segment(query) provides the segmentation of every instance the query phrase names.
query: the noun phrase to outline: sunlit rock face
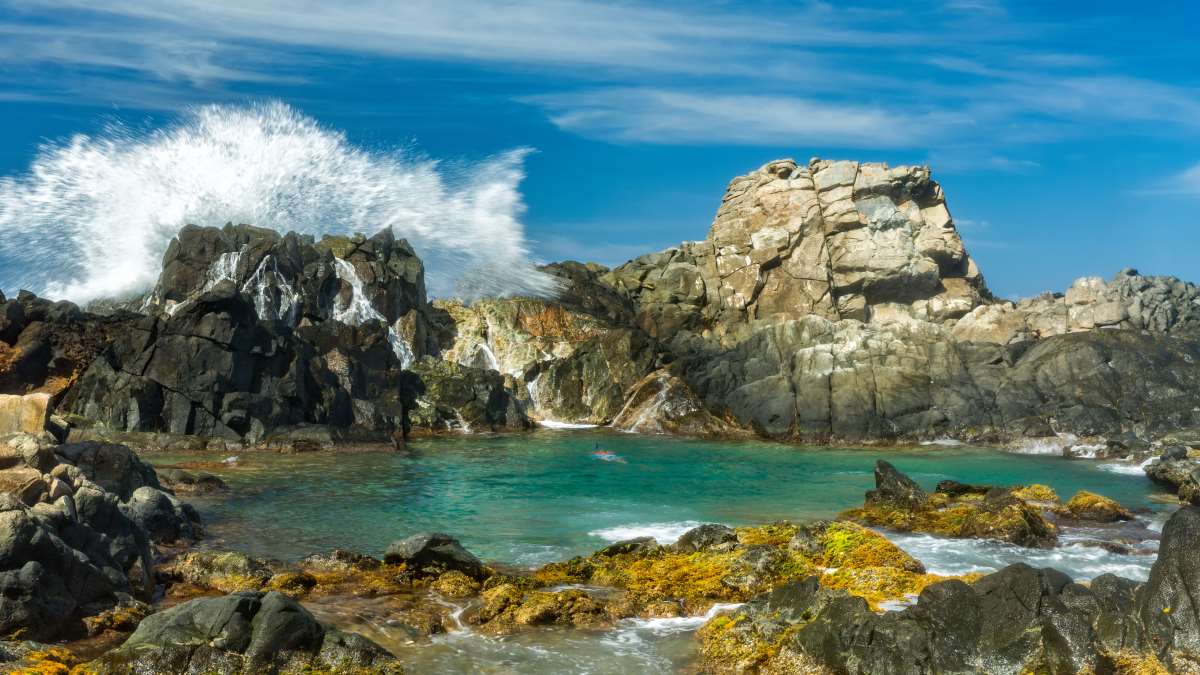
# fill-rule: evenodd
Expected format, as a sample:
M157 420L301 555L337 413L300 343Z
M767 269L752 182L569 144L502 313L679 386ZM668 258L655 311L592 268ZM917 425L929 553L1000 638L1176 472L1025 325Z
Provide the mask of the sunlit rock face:
M610 270L594 264L564 263L546 268L563 280L564 293L555 301L541 301L533 315L570 317L570 322L513 320L532 313L525 301L500 300L459 309L460 328L450 352L523 379L533 416L563 421L630 426L662 432L729 433L717 424L673 425L669 411L689 410L699 400L713 418L771 437L809 440L922 438L943 434L994 439L1067 430L1083 434L1144 433L1197 423L1200 344L1187 337L1196 331L1199 294L1191 284L1124 271L1110 282L1082 278L1067 292L1014 303L993 299L956 230L943 193L926 168L815 159L804 166L784 159L732 180L705 240L646 255ZM669 375L683 386L646 387ZM1105 329L1144 329L1145 335Z
M942 191L925 167L901 167L815 159L805 168L789 160L776 161L731 181L706 240L637 259L612 271L612 281L637 300L639 325L652 334L664 337L681 328L692 330L735 321L813 315L828 319L880 320L913 319L941 322L957 318L983 303L988 296L982 277L967 253L950 217Z

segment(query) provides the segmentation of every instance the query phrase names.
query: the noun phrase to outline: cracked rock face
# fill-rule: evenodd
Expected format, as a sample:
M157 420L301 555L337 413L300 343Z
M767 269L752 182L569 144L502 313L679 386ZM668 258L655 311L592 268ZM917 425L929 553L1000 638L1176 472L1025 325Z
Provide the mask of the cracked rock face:
M948 211L940 186L930 179L928 168L815 160L806 168L782 159L731 181L706 240L635 260L612 271L613 284L626 289L639 305L639 325L655 336L665 336L680 328L694 329L714 322L812 314L831 320L903 317L940 322L960 317L982 303L988 294L983 279L964 247Z

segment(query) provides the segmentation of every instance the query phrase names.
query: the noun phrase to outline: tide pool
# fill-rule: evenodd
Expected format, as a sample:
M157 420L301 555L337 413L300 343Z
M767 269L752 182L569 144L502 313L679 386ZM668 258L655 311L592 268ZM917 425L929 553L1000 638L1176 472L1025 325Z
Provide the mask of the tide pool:
M390 542L419 531L443 531L458 537L468 549L490 562L529 567L593 551L611 541L651 535L667 543L698 523L753 524L778 520L828 518L862 503L864 491L873 487L873 465L883 457L930 490L941 479L1001 485L1036 482L1049 484L1065 499L1080 488L1100 492L1136 509L1153 508L1153 485L1141 475L1114 473L1104 463L963 447L845 449L811 448L760 442L705 441L631 435L602 430L543 430L522 435L453 437L415 440L408 452L323 452L287 455L248 451L228 465L217 455L148 455L157 464L208 460L202 468L222 476L233 489L232 495L194 499L214 537L223 545L257 555L290 560L340 547L379 556ZM913 545L927 555L937 547L912 539ZM615 454L622 462L594 454L597 448Z

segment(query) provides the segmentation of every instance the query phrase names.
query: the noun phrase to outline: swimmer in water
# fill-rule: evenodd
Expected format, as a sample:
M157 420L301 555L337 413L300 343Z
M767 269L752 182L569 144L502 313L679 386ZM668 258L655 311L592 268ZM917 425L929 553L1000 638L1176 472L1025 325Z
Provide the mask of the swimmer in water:
M626 463L625 459L608 450L600 448L599 444L597 442L591 454L594 458L605 461Z

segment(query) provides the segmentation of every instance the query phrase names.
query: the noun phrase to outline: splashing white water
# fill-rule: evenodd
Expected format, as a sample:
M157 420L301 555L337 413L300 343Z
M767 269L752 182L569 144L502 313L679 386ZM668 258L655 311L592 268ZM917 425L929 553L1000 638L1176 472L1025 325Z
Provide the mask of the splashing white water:
M652 537L660 544L669 544L674 543L686 532L703 524L698 521L688 521L675 522L639 523L611 527L590 531L589 535L601 538L609 542L616 542L643 537Z
M457 172L401 151L372 151L353 146L341 132L329 130L285 105L276 103L250 106L208 106L194 110L174 125L144 134L116 124L97 136L78 135L66 142L43 145L25 176L0 178L0 289L26 288L47 296L83 302L102 297L125 297L153 286L166 245L183 224L222 225L228 221L315 235L363 233L369 235L387 227L411 242L428 267L432 294L470 297L513 294L547 295L557 288L552 278L532 268L520 219L524 206L518 189L525 150L512 151Z

